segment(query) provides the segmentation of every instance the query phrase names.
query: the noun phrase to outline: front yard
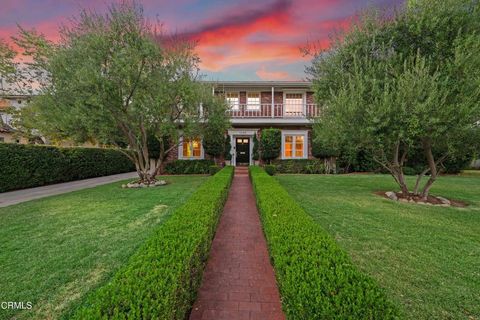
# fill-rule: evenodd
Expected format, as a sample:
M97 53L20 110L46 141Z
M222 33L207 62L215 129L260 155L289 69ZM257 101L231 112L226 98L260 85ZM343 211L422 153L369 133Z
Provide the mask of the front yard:
M465 201L471 205L467 208L455 208L433 207L415 204L398 203L376 196L373 192L381 190L396 190L391 176L375 175L345 175L339 176L311 175L281 175L276 178L297 201L320 225L331 233L339 244L346 250L360 269L374 277L378 282L400 306L407 319L480 319L480 179L476 177L441 177L432 190L432 194Z
M0 319L9 319L14 316L18 319L58 319L85 299L86 293L102 284L118 270L153 231L171 212L185 201L207 177L199 176L168 176L167 180L173 182L165 187L142 189L120 189L121 182L29 202L0 209L0 263L2 267L0 281L0 301L13 301L32 302L33 306L32 310L16 311L0 310Z

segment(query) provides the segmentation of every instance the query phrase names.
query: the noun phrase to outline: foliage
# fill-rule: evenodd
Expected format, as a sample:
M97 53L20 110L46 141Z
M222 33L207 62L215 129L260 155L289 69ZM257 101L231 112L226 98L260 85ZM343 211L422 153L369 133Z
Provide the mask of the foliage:
M16 41L34 60L29 69L45 71L40 80L40 94L32 101L31 110L26 110L23 122L25 127L37 129L48 138L69 139L79 142L93 140L103 144L128 145L132 152L128 155L134 163L141 180L149 183L155 180L155 174L162 166L166 155L178 145L180 127L184 136L195 137L201 135L201 124L206 122L209 112L200 113L199 106L201 101L209 102L211 90L197 81L199 59L194 50L194 44L160 33L161 26L148 22L144 16L142 7L138 3L126 1L119 4L112 4L104 15L85 10L68 25L60 28L60 40L58 44L49 43L44 37L22 29ZM154 137L159 145L159 155L154 168L150 168L150 156L148 146L148 137Z
M270 161L278 157L279 157L281 149L281 130L272 128L268 129L263 129L261 133L260 141L261 149L261 156L262 160L266 161Z
M272 176L276 174L277 170L276 166L272 164L267 164L269 165L265 165L264 170L265 168L265 172L269 175Z
M210 175L214 175L222 169L217 165L213 165L209 167L209 173Z
M184 204L197 188L208 180L207 176L171 176L162 178L171 182L167 186L144 189L120 189L121 184L128 181L120 181L99 186L66 193L0 208L0 239L9 239L1 243L0 260L9 262L2 263L0 283L0 301L30 301L35 305L42 301L42 307L34 307L30 310L12 309L0 311L0 320L23 319L70 319L71 311L77 308L91 292L109 281L118 269L122 267L152 233L156 229L169 218L176 208ZM74 294L68 289L75 282ZM24 274L29 274L29 281L24 281Z
M227 135L225 138L224 156L225 160L231 161L230 160L232 159L231 148L231 139L230 135Z
M50 146L43 146L0 143L0 161L2 169L0 175L0 192L40 186L50 184L108 175L134 171L133 165L123 152L113 149L89 148L61 148Z
M278 172L280 173L293 174L297 173L308 174L321 174L325 173L325 167L323 162L319 160L301 159L289 159L287 160L278 160L272 161L275 165Z
M73 319L121 319L156 318L160 315L166 319L185 319L194 301L198 287L200 286L202 274L219 217L226 199L233 174L233 167L227 167L200 186L184 205L177 209L170 219L163 224L130 259L126 266L117 272L111 282L100 288L90 296L85 305L77 311Z
M216 164L211 160L176 160L167 163L164 169L165 173L172 174L209 174L211 165L212 166Z
M227 105L223 98L215 96L208 97L208 101L203 101L202 106L203 112L208 120L203 125L203 137L202 142L206 154L210 155L214 158L221 156L225 153L225 141L224 139L225 133L230 126L229 120L226 116Z
M257 138L257 134L254 134L253 137L253 146L252 155L252 159L256 161L259 160L260 157L259 152L259 142Z
M276 178L280 183L305 211L337 241L340 246L346 250L358 268L370 275L387 291L389 297L397 303L403 315L402 319L428 320L435 319L475 319L480 313L480 284L477 273L471 271L478 270L479 259L471 252L479 252L480 230L480 217L478 209L480 205L480 175L468 177L446 176L435 183L432 189L432 194L441 194L449 199L455 199L467 202L470 206L460 209L392 202L373 193L382 190L393 190L395 183L388 175L362 175L334 175L303 176L281 175ZM414 183L416 177L407 177L407 183ZM352 317L352 319L365 319L365 317Z
M383 290L369 277L362 273L353 265L348 256L335 242L330 235L315 222L289 195L279 184L275 178L269 176L261 169L257 167L250 167L250 173L256 196L265 235L268 243L270 255L275 269L277 280L282 298L283 309L288 319L396 319L398 315L398 310L387 298Z
M463 0L420 0L409 2L408 6L387 17L375 11L367 14L347 32L336 39L330 51L316 53L309 72L313 79L316 98L324 104L323 116L317 120L315 131L327 137L320 140L347 148L349 154L355 154L362 149L392 175L404 193L411 192L405 182L403 170L411 150L421 148L425 156L413 192L426 198L445 161L450 157L461 158L479 148L474 132L479 130L477 122L480 118L480 56L473 53L480 51L480 5L477 1ZM429 174L429 180L420 189L422 178Z

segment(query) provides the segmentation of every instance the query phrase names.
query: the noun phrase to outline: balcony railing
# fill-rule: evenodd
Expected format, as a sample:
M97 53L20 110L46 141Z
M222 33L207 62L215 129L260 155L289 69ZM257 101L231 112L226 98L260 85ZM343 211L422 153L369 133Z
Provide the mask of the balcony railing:
M288 104L265 104L255 105L240 104L236 105L232 105L228 113L233 118L307 118L312 118L320 116L320 108L315 104L300 104L296 105Z

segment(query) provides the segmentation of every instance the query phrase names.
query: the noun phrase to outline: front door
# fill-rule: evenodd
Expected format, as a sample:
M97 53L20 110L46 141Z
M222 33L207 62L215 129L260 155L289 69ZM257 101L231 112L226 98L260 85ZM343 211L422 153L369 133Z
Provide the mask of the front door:
M236 138L236 164L239 165L246 164L247 166L250 162L250 138Z

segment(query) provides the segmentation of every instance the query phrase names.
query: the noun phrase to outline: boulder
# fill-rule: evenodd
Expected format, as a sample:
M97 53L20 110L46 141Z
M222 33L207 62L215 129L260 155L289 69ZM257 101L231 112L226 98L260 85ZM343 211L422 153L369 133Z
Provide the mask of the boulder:
M392 200L397 201L398 199L397 194L396 196L395 192L389 191L384 194L388 197L388 198Z

